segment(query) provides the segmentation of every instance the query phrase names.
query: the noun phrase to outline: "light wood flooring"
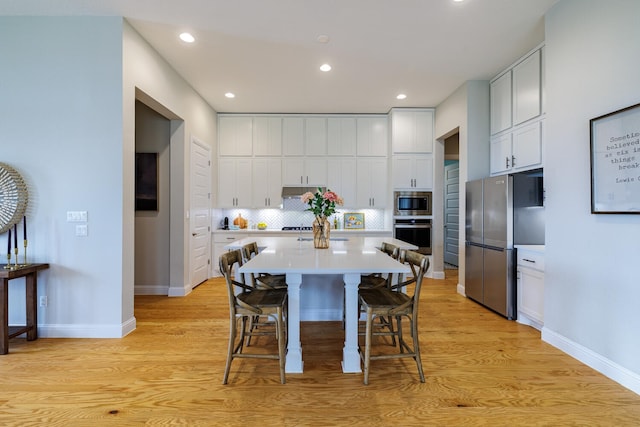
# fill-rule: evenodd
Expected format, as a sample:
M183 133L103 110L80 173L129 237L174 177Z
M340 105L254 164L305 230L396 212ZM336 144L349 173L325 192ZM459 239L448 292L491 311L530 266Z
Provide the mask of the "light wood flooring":
M243 358L233 362L228 386L221 385L227 348L228 316L226 291L221 279L210 279L185 298L135 296L136 331L121 339L40 339L30 343L19 337L10 341L10 354L0 357L0 426L165 426L585 426L636 426L640 424L640 397L540 340L539 331L502 318L456 293L457 271L447 270L447 280L426 280L421 306L420 335L426 383L420 383L413 360L373 361L369 387L362 384L362 374L342 374L340 366L343 337L340 322L311 322L302 324L304 374L287 374L287 384L280 385L276 361Z

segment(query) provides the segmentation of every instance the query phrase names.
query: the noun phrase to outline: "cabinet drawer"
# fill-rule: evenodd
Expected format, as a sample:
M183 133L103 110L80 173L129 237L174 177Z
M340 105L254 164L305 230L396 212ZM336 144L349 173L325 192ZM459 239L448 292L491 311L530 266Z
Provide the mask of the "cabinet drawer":
M213 236L213 242L216 243L222 243L227 244L240 239L247 237L247 233L214 233Z
M517 265L525 267L535 269L540 271L544 271L544 254L542 253L520 249L517 249Z

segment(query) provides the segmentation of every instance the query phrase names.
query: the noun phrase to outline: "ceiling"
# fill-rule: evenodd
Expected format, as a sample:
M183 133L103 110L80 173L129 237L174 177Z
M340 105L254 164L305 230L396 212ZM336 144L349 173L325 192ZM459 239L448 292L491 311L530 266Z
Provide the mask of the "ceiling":
M387 113L391 107L435 107L467 80L488 80L544 40L544 15L557 0L402 0L65 0L0 0L0 15L122 15L175 69L217 112L278 113ZM197 40L191 44L183 43L177 36L184 31L190 31ZM318 69L322 63L329 63L334 68L326 74ZM323 44L317 40L320 35L328 35L329 41ZM231 91L237 96L230 100L223 95ZM402 101L395 98L400 92L408 97Z

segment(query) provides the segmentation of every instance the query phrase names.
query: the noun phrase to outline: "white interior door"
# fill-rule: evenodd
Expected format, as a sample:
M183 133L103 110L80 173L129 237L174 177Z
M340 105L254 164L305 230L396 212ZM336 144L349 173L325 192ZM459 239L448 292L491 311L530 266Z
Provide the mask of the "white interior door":
M211 186L211 155L209 147L194 138L191 142L190 169L190 191L191 195L190 218L190 268L191 286L194 287L208 279L211 255L211 234L210 230L211 218L210 204Z
M458 257L459 213L459 164L456 160L456 162L445 166L444 199L444 262L455 266L459 266Z

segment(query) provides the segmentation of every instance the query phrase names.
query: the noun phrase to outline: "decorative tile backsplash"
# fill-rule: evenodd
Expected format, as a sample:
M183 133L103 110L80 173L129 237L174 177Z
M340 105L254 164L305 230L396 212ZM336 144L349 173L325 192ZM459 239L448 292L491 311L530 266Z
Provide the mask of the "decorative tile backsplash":
M314 217L312 213L306 210L308 206L302 202L300 198L283 199L283 207L274 209L218 209L214 210L214 214L213 223L214 229L221 228L223 219L225 216L229 218L229 224L232 225L234 220L239 214L249 221L249 228L254 228L258 222L263 222L267 224L269 229L280 229L285 226L310 226L313 221ZM372 229L379 230L384 229L384 210L380 209L362 209L358 210L346 209L338 209L336 214L339 222L339 228L343 228L343 217L346 212L355 212L364 213L365 223L365 229ZM330 216L330 220L333 225L334 216Z

